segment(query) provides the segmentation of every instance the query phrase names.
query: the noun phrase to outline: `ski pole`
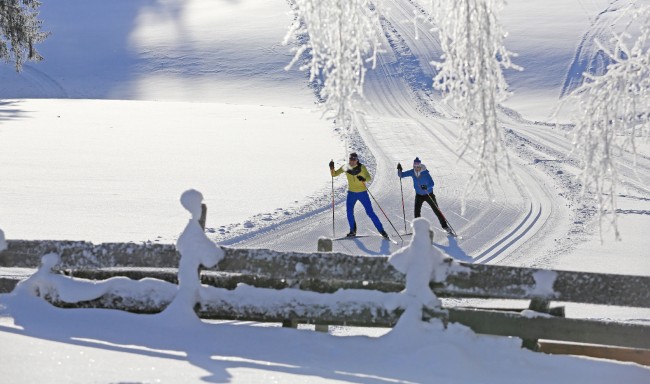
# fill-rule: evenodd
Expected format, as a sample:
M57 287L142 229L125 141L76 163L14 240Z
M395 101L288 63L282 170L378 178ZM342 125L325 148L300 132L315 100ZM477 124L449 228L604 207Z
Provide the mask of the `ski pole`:
M427 196L432 203L436 208L445 221L447 225L448 228L450 229L454 236L458 236L457 235L455 231L440 209L435 200L428 194L427 195Z
M335 206L334 187L334 177L332 174L331 178L332 190L332 222L333 238L335 238L336 237L335 232Z
M381 211L390 224L402 241L404 241L404 240L386 214L378 202L369 190L366 185L365 181L362 181L363 185L367 188L366 189Z
M334 180L332 175L332 222L333 238L335 238L336 237L335 232L335 208L334 187Z
M402 203L403 213L404 222L405 234L407 234L408 233L407 228L405 216L405 208L404 199L402 182L402 178L401 177L399 178L400 182L400 186ZM402 171L401 170L401 166L398 162L398 170Z

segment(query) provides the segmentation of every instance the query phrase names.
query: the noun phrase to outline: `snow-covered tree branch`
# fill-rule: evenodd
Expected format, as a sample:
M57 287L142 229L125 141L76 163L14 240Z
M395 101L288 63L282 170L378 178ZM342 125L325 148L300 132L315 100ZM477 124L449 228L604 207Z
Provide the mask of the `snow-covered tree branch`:
M285 38L285 45L292 39L296 39L300 44L293 49L295 56L286 69L292 68L305 54L309 58L308 62L300 64L300 69L309 71L311 81L317 81L321 87L320 95L324 102L325 116L334 119L338 127L347 132L352 128L352 117L359 111L355 105L356 97L363 97L363 83L369 62L374 69L380 45L381 31L378 12L373 4L368 0L294 0L296 19Z
M433 86L447 95L445 99L458 112L462 119L462 130L460 136L461 156L471 153L475 154L477 167L468 184L466 193L480 184L491 195L493 175L497 177L503 165L510 166L503 139L503 131L497 124L497 107L508 95L508 86L502 73L502 69L519 69L510 60L511 53L504 46L505 35L498 17L498 13L504 5L504 0L432 0L430 4L433 18L434 30L439 34L442 51L441 61L433 63L439 71L435 77Z
M36 0L0 0L0 58L6 62L14 62L16 70L19 71L26 60L40 61L42 58L35 48L36 44L42 42L49 34L41 31L41 21L37 19L40 2Z
M630 151L636 155L636 138L650 136L650 49L650 5L638 8L631 7L624 14L630 16L628 28L638 28L638 35L635 40L626 32L614 35L609 45L612 49L605 48L605 44L599 43L600 49L608 55L612 62L607 68L607 72L601 76L595 76L584 73L585 80L582 86L575 90L563 103L576 103L578 107L578 114L574 119L575 124L573 146L580 153L582 160L582 174L583 198L589 193L593 193L597 201L602 235L602 225L606 213L612 213L609 217L616 239L620 239L615 211L617 207L616 197L618 158L624 151Z

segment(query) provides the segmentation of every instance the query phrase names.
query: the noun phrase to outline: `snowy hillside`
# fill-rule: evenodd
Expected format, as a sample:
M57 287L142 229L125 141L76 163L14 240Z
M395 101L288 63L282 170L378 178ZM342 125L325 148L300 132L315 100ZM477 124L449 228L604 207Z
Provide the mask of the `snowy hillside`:
M625 1L614 1L593 19L590 27L585 33L577 47L575 56L567 73L562 90L561 95L566 96L582 84L583 73L588 73L594 75L602 75L607 72L607 68L613 61L608 54L603 51L603 47L611 52L615 53L613 47L612 40L617 35L624 33L628 39L636 37L639 34L638 27L635 23L630 24L629 20L621 16L622 8L629 2Z
M304 73L283 71L292 56L281 44L292 17L286 2L281 0L235 2L175 1L154 2L145 0L108 2L76 0L68 0L54 3L45 2L41 8L44 29L53 33L39 49L45 60L37 64L28 63L17 77L11 66L3 66L0 70L0 98L74 98L97 99L161 100L283 105L313 105L309 90L304 87ZM261 90L276 89L271 98Z

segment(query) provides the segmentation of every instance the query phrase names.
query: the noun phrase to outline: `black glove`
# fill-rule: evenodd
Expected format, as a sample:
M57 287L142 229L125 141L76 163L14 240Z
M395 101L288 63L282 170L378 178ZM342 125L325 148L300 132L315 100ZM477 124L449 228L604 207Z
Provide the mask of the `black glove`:
M427 185L420 185L421 189L423 190L427 190L427 188L428 190Z
M363 182L367 181L366 180L363 176L359 175L358 174L357 178L359 181Z
M333 160L329 162L329 167L330 169L334 169L334 164Z
M397 170L401 172L403 168L402 169L401 163L398 162L397 166Z

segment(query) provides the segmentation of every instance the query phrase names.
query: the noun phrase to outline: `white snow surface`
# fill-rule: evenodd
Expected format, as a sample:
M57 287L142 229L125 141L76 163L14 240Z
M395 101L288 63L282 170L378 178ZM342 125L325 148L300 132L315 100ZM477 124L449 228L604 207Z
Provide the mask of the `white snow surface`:
M538 295L544 297L552 297L554 293L553 286L557 277L557 272L553 271L545 270L541 270L534 273L533 277L535 281L535 287L531 293L534 295Z
M394 166L419 156L434 177L437 202L461 238L446 237L426 203L422 210L435 233L432 252L461 261L650 276L647 230L650 226L650 145L642 145L636 163L625 153L617 214L623 242L616 242L606 228L602 245L592 207L580 206L577 164L565 128L554 126L549 119L565 83L576 79L570 69L590 58L593 38L603 32L601 12L614 12L621 1L510 0L502 17L508 36L505 42L525 71L505 74L513 92L500 116L513 166L513 178L501 182L492 200L479 190L469 197L467 210L461 215L461 194L472 169L472 158L458 159L456 120L441 117L440 96L430 91L434 71L429 62L440 59L435 35L420 25L415 39L412 1L386 0L384 53L379 56L376 70L367 72L364 93L370 103L356 123L360 131L346 149L329 121L321 119L305 72L282 70L293 56L281 42L293 18L286 0L215 1L211 0L120 1L64 0L42 4L41 17L52 36L39 47L45 61L27 64L19 75L7 64L0 68L0 250L7 238L179 243L186 223L192 241L211 249L206 264L219 259L214 244L314 252L319 236L332 236L332 189L336 205L334 223L336 237L346 233L344 178L331 179L326 165L332 159L342 165L347 151L356 150L374 177L370 186L375 210L397 246L376 236L335 243L335 251L370 256L408 253L414 194L411 182L401 185ZM14 383L207 382L248 383L411 383L456 382L489 383L610 382L648 383L650 369L639 365L575 357L539 354L520 349L520 339L477 335L459 324L443 330L439 324L416 321L417 311L408 311L394 330L331 327L328 334L279 328L277 324L199 321L185 314L136 315L117 311L55 308L22 289L0 297L0 376ZM92 282L39 272L33 273L31 283L55 284L70 301L83 300L109 290L149 295L153 301L174 296L180 287L151 279L136 282L123 278ZM227 295L277 306L298 296L326 303L354 294L346 291L327 297L297 292L276 293L241 285L234 291L207 290L211 296ZM567 316L649 322L650 310L568 305ZM196 199L189 199L191 221L177 199L190 188L200 192L208 209L205 235L195 229ZM370 222L359 205L356 211L359 233L373 234ZM548 293L554 276L540 274L537 288ZM381 297L367 291L367 300L385 300L394 306L401 296ZM400 235L379 210L378 202ZM46 262L55 264L57 255L49 255ZM402 215L402 190L407 215Z

